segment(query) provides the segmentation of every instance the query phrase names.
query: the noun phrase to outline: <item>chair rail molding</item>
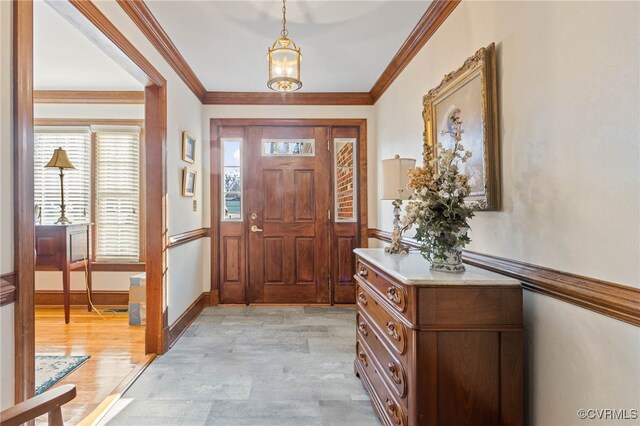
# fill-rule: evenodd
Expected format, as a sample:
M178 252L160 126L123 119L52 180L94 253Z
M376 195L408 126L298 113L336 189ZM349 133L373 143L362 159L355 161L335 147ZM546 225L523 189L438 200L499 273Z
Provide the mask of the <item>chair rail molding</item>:
M464 250L462 259L465 263L505 275L520 280L525 289L552 297L636 326L640 326L640 289L548 268L501 257ZM369 238L390 242L392 233L369 227ZM413 239L403 238L403 243L414 249L421 247L419 243Z
M210 237L210 228L203 228L205 227L187 231L169 236L169 240L167 248L172 248L201 238Z
M0 306L2 306L15 302L16 298L15 273L9 273L0 275Z

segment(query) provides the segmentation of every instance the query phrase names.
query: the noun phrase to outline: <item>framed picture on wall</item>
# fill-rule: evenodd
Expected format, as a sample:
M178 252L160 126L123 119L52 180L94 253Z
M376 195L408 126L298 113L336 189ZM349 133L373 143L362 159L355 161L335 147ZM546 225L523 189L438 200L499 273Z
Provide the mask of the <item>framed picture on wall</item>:
M182 196L195 196L195 191L197 171L187 168L189 167L184 167L183 171L182 182Z
M500 173L496 62L495 44L491 43L488 47L479 49L472 57L468 58L460 68L446 75L438 87L431 90L423 98L423 115L425 128L424 143L429 145L436 153L438 145L450 149L455 143L450 133L451 118L455 115L461 118L463 131L462 144L466 151L470 151L472 155L468 161L460 165L461 172L469 176L471 191L467 202L474 204L478 210L500 210Z
M196 141L195 137L188 132L183 130L182 135L182 159L187 162L191 163L195 163L195 157Z

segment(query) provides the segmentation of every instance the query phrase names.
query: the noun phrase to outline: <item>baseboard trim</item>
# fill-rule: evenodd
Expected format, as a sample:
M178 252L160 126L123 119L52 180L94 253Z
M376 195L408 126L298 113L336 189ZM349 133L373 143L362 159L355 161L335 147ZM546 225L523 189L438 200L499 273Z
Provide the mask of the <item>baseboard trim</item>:
M205 306L205 293L202 293L182 314L169 328L168 339L168 347L171 348L180 337L197 317L203 310Z
M92 301L95 306L126 306L129 302L129 291L114 291L92 290ZM63 305L63 292L59 290L37 290L35 293L35 304L42 306L50 306ZM87 296L86 291L70 291L71 305L76 305L87 306Z
M557 299L636 326L640 326L640 289L548 268L514 260L465 250L462 257L465 263L505 275L520 280L525 289ZM368 237L390 242L392 233L380 229L370 228L368 232ZM419 248L420 244L413 239L402 238L403 243L412 248Z

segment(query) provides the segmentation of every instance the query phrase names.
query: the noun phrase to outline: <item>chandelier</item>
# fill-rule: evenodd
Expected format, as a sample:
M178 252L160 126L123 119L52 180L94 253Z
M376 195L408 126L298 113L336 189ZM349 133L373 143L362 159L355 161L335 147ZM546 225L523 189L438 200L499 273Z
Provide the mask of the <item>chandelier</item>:
M281 35L268 50L269 74L269 79L266 86L275 91L284 92L296 91L302 87L302 83L300 79L300 66L302 55L299 47L297 47L294 41L288 38L288 32L286 28L286 0L283 0L282 13L282 28Z

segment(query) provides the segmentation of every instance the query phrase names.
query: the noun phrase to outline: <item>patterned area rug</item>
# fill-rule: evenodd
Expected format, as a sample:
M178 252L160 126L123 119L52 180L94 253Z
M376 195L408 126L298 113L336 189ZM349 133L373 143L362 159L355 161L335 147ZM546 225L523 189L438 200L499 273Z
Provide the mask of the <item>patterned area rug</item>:
M45 391L80 366L90 358L89 356L65 356L43 355L36 355L35 359L36 391L36 396Z

